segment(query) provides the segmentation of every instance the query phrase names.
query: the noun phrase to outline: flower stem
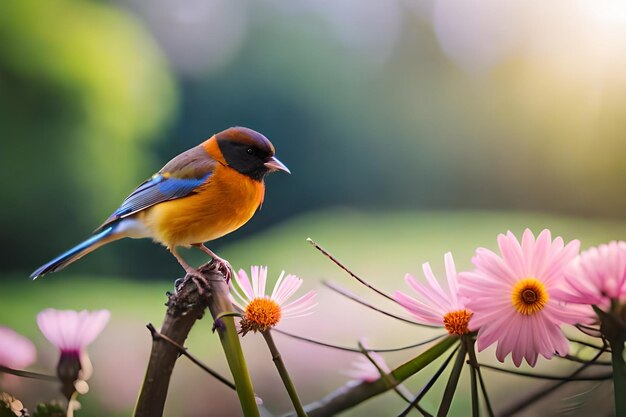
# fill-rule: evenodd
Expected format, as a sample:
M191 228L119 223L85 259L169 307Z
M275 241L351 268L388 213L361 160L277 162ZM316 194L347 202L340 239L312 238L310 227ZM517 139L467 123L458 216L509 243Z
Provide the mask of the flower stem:
M478 385L480 386L487 411L487 415L490 417L494 417L494 413L491 405L486 387L481 373L480 366L478 362L475 349L476 339L476 334L469 334L464 336L467 346L467 351L470 365L475 374L472 377L472 401L474 401L476 387L475 386L476 382L474 378L478 377ZM476 399L476 404L478 404L478 399Z
M458 346L445 360L443 363L435 373L421 389L420 391L411 402L411 404L397 417L406 417L416 403L418 405L421 400L428 392L432 388L449 364L452 358L458 350Z
M625 364L623 359L624 339L620 337L610 339L609 341L611 348L611 354L613 369L614 396L615 402L615 415L622 416L626 415L626 381Z
M478 366L474 350L474 346L475 340L472 335L468 334L463 336L462 335L462 340L466 347L467 352L469 357L468 364L470 370L472 412L472 417L479 417L480 413L479 409L479 405L477 377L477 372ZM470 354L473 353L474 355Z
M211 282L211 292L209 296L209 309L215 321L214 328L218 334L230 369L232 374L243 413L244 417L259 417L259 411L256 402L253 387L233 317L227 313L232 312L232 304L228 296L229 292L228 286L223 278ZM213 264L211 263L209 269Z
M271 330L268 330L261 332L267 344L272 356L272 360L273 360L290 398L293 404L298 417L306 417L307 415L298 396L297 392L289 374L271 334Z
M460 347L447 384L444 393L437 415L437 417L444 417L448 414L454 395L465 360L466 354L467 352L465 343L461 343Z
M613 375L615 411L615 415L620 416L626 415L626 372L625 363L623 358L624 344L626 340L626 325L618 315L618 304L617 300L612 300L610 312L606 312L595 305L592 306L601 321L601 329L602 333L610 345Z

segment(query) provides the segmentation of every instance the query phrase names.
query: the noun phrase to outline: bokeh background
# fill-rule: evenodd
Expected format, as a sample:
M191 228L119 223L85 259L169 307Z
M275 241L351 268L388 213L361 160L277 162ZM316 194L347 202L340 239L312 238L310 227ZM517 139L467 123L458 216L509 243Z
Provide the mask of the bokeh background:
M125 416L131 413L145 367L150 341L143 325L162 321L164 293L182 273L176 261L162 248L147 241L125 241L104 248L57 274L33 283L26 278L37 266L88 236L131 190L175 155L231 125L253 127L271 139L293 175L270 175L264 208L241 230L209 245L237 268L266 263L276 277L282 268L299 275L320 292L319 311L309 319L285 324L286 329L330 342L354 345L359 336L368 336L374 346L390 347L422 339L428 334L369 312L319 286L322 279L341 283L375 302L383 302L356 285L304 242L312 236L373 283L389 291L404 287L403 273L419 273L421 262L429 261L440 272L444 252L453 251L460 269L468 268L476 246L494 247L497 232L547 227L568 239L581 238L583 247L626 237L626 3L620 0L556 1L488 0L260 0L3 0L0 4L0 201L0 324L12 326L37 342L40 356L34 369L53 370L56 353L44 343L33 317L42 308L110 308L114 319L92 350L96 371L83 416ZM168 416L238 415L235 395L181 359L168 398ZM287 360L305 402L313 401L346 381L337 369L348 366L352 356L280 338ZM290 408L264 345L252 334L244 342L258 390L270 411L279 414ZM196 355L220 370L227 371L220 348L207 320L194 330L188 343ZM30 402L55 398L55 386L4 377L1 383ZM344 415L395 415L403 408L402 402L389 393ZM568 407L566 395L559 395L532 412L549 414ZM503 408L511 396L505 384L495 383L494 395L501 393ZM460 395L453 412L464 415L467 399ZM388 356L392 365L407 360L409 353ZM416 391L427 376L417 377L408 384ZM202 256L185 251L191 262L203 262Z

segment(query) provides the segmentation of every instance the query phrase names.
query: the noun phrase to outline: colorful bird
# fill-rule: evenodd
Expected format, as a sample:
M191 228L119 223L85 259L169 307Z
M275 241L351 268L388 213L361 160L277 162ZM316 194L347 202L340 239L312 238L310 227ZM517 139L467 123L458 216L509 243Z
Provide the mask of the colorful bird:
M233 127L219 133L195 147L175 157L153 176L141 184L125 199L120 207L94 232L93 236L42 266L31 274L32 279L60 270L103 245L126 237L135 238L150 238L166 247L194 280L205 278L176 252L176 248L194 246L211 256L229 278L231 269L230 264L207 248L204 243L218 238L232 232L248 222L263 202L265 189L264 178L267 173L274 171L290 172L287 167L274 156L275 148L264 135L245 127Z

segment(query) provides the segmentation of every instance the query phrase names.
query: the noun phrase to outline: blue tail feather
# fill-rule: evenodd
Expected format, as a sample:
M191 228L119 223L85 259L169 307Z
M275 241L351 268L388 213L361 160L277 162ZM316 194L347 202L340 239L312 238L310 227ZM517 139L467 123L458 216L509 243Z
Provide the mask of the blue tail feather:
M104 238L109 237L113 232L116 225L112 225L92 236L88 239L62 254L42 266L32 273L30 276L33 280L48 273L58 271L92 250L95 249L94 246L101 242Z

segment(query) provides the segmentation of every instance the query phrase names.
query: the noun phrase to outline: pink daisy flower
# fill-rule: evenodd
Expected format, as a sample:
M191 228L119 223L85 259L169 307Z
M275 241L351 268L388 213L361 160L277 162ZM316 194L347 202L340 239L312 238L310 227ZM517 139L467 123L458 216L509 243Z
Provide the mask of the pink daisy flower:
M394 299L421 323L445 327L450 334L462 335L469 333L468 324L472 313L466 309L465 301L459 295L459 290L457 280L457 273L452 255L449 251L444 257L445 266L448 285L446 289L442 288L434 274L428 262L421 265L428 285L424 285L418 281L410 274L406 274L405 281L417 294L417 298L412 297L400 291L395 292Z
M626 242L620 241L612 241L612 242L588 249L580 254L569 266L565 272L565 284L561 290L557 292L558 299L569 302L590 305L594 304L604 308L609 307L611 300L618 300L626 294Z
M549 229L543 230L536 239L530 230L525 229L521 244L509 230L506 235L500 234L497 238L501 256L485 248L479 248L472 260L476 270L460 274L461 293L468 298L468 306L474 314L470 322L470 330L478 329L477 346L480 351L497 342L496 356L501 363L510 352L514 363L520 367L523 358L534 367L539 353L549 360L554 354L565 355L569 349L569 343L559 327L565 323L573 324L581 320L580 311L567 307L553 298L555 290L564 282L564 272L569 263L577 256L580 242L576 239L565 246L561 236L552 240Z
M303 280L291 274L286 275L283 270L275 285L271 295L266 295L267 267L261 266L251 266L251 279L242 268L234 278L241 292L236 287L231 280L232 291L230 298L236 309L243 313L243 317L240 323L242 335L252 331L265 331L277 325L281 319L305 316L313 313L313 308L318 304L315 300L316 293L312 290L292 302L286 301L301 287Z
M15 369L22 369L28 366L34 362L36 358L36 349L32 342L24 336L7 327L0 326L0 365Z
M57 373L63 385L61 390L69 400L78 387L83 390L82 386L86 385L85 381L90 377L92 370L91 364L86 352L86 348L102 331L110 319L110 312L106 310L90 311L58 310L49 308L39 313L37 317L37 322L42 333L51 343L59 349L61 354L57 368Z

